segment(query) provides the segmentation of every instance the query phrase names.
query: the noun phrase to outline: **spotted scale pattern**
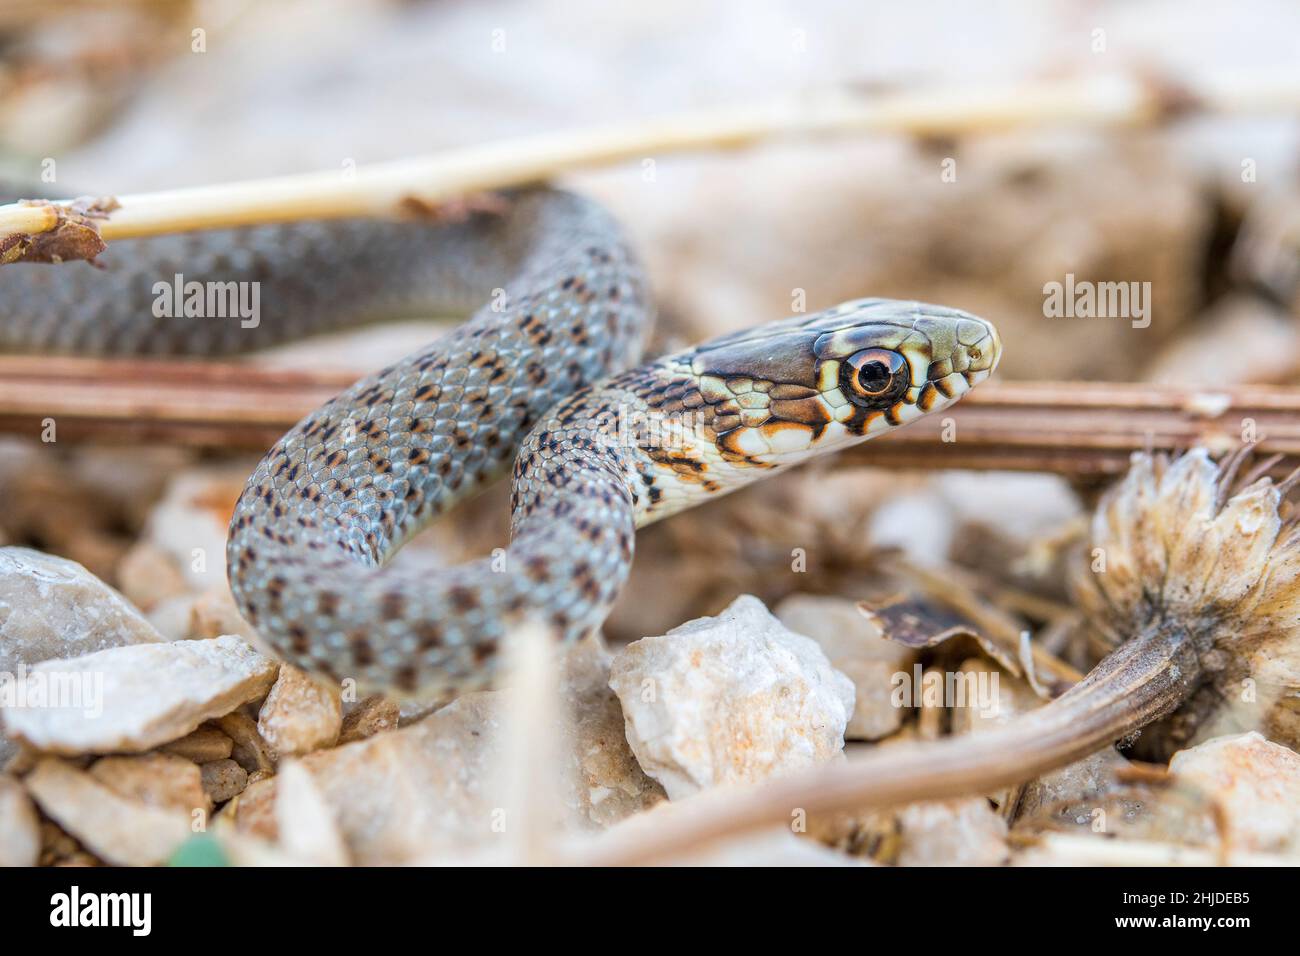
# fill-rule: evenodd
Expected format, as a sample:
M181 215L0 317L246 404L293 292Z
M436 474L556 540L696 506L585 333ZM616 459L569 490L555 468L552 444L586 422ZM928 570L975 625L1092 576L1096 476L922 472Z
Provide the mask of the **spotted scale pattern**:
M0 273L0 352L213 357L244 352L374 320L445 314L464 315L483 304L518 268L530 239L564 211L526 194L500 215L471 214L462 221L435 226L428 223L351 220L281 224L114 241L96 263L26 264ZM220 306L230 300L223 295L212 312L200 316L176 314L174 288L177 284L257 289L258 318L255 324Z
M390 564L386 560L410 535L502 472L530 429L562 398L610 371L628 366L638 354L649 308L641 274L610 218L596 206L565 194L546 191L518 200L535 206L532 217L513 223L527 238L512 274L496 274L500 292L468 322L426 349L358 383L300 423L275 446L251 476L233 515L227 553L231 587L244 615L290 660L338 679L353 678L362 688L426 694L485 685L492 679L503 630L510 620L530 611L568 635L575 593L607 604L616 579L601 563L630 560L630 540L617 540L619 503L616 483L583 477L584 513L601 530L588 539L602 550L587 561L567 564L562 530L584 533L575 504L566 506L565 469L577 464L583 451L562 444L539 449L555 494L547 505L571 520L535 543L522 534L503 560L488 559L446 572L414 553Z
M527 616L567 640L599 626L630 570L636 528L819 454L881 433L951 403L993 371L1001 349L994 327L968 313L912 302L861 300L731 335L633 369L650 312L643 276L607 213L589 202L548 189L512 194L503 210L447 227L367 222L268 227L113 244L104 271L6 271L0 278L0 347L10 350L206 354L239 351L372 317L453 309L490 299L468 322L422 351L354 385L295 426L258 465L234 510L227 547L228 578L242 612L284 657L310 670L395 694L441 695L491 684L505 630ZM417 552L388 561L412 534L502 471L517 447L512 490L512 541L505 554L445 570ZM150 284L176 268L192 278L262 282L266 321L251 331L229 322L162 319L147 309ZM901 355L898 386L882 404L847 394L844 373L853 355L876 347Z

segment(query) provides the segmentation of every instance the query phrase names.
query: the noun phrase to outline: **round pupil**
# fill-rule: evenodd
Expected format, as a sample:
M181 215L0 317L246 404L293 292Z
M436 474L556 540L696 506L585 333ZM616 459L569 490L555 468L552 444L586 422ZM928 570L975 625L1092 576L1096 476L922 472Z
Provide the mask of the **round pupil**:
M864 364L859 371L859 381L864 390L871 392L877 392L883 390L890 382L890 370L884 362L877 360L873 360Z

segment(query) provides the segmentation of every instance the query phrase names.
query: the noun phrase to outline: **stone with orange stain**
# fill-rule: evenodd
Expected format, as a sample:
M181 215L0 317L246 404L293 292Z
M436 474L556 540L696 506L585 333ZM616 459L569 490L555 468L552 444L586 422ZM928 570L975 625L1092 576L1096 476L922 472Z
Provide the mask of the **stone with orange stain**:
M1233 849L1251 851L1294 851L1300 847L1300 754L1253 732L1217 737L1175 754L1170 763L1170 770L1180 782L1192 784L1217 801L1224 814Z
M643 638L624 649L613 661L610 684L622 703L628 742L645 772L661 783L672 800L718 784L751 782L833 759L842 755L845 729L855 704L853 682L833 668L815 641L787 630L758 599L744 594L717 617L693 620L660 636Z
M258 713L258 730L277 758L302 755L320 749L333 746L338 740L343 722L342 705L339 686L322 678L318 679L295 667L285 664L280 667L278 678Z

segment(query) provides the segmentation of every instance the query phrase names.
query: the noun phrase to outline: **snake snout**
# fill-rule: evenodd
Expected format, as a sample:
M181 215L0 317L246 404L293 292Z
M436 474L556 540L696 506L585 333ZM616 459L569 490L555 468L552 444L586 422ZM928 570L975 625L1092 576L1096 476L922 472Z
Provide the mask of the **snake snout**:
M1002 346L1000 338L994 325L986 320L966 314L957 320L956 336L959 349L965 349L966 372L972 376L978 373L984 373L972 382L982 380L994 371L1000 359Z
M930 342L930 379L959 374L964 377L968 385L974 385L988 377L995 369L1001 357L1002 345L997 330L991 322L970 313L948 307L915 303L912 327Z

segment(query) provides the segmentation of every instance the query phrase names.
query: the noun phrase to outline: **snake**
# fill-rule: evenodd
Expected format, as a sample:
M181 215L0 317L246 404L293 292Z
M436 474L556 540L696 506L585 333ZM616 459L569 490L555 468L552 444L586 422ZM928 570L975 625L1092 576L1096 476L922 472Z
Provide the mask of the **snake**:
M538 186L499 193L487 208L471 208L451 221L356 219L271 224L114 241L95 264L18 264L0 269L0 349L6 352L213 356L243 352L330 329L403 316L460 315L464 321L428 346L357 382L300 421L269 450L248 479L230 519L226 558L229 587L243 616L279 656L309 672L401 698L444 696L494 686L511 629L533 622L564 643L599 629L629 574L637 529L824 454L882 434L950 405L995 371L1002 345L992 323L962 310L912 301L866 298L774 321L641 362L653 310L646 275L615 218L597 202L557 188ZM421 548L391 558L416 532L508 471L512 475L509 547L449 568ZM260 315L256 323L212 315L172 315L156 307L160 289L183 276L185 283L257 283Z

